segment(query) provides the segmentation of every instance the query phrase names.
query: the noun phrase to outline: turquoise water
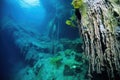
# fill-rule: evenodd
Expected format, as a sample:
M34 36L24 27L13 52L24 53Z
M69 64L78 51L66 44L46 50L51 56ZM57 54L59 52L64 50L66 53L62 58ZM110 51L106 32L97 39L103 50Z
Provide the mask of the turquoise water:
M0 3L0 8L1 12L0 19L1 24L0 29L0 80L72 80L76 76L80 77L80 74L85 74L87 72L83 70L83 73L78 72L73 68L79 66L80 68L80 65L78 64L80 60L76 61L74 57L78 54L81 54L80 55L76 57L82 57L81 53L83 52L82 47L81 49L82 43L82 42L79 36L78 28L72 28L66 25L65 22L72 14L72 10L71 1L67 0L37 0L1 0ZM74 49L77 47L81 48L80 50ZM81 75L82 77L80 78L85 78L83 77L85 76ZM77 69L80 70L79 68Z
M88 60L84 54L84 50L82 49L86 48L83 45L84 43L80 33L79 32L78 26L76 22L77 18L80 22L81 20L81 15L79 10L77 9L73 9L73 7L71 4L72 0L0 0L0 80L118 80L120 76L118 75L117 71L113 71L114 75L115 75L115 79L111 79L114 78L110 76L107 74L113 70L108 70L105 68L110 67L107 62L103 69L101 74L97 73L94 70L91 74L87 74L89 73L89 68L91 68L90 64L89 62L93 60L88 61ZM119 33L119 25L116 29L117 34L115 35L118 35L117 39L120 40ZM69 21L75 18L71 24L70 25ZM86 26L85 25L85 30L87 30ZM118 16L120 15L116 15L114 16ZM93 65L95 64L90 63ZM97 65L93 66L96 67ZM96 53L95 56L97 55Z

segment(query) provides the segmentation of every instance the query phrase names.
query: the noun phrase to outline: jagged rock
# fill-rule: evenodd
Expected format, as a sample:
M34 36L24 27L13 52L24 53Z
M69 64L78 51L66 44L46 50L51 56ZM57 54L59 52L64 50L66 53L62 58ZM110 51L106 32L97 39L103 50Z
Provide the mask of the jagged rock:
M79 26L79 31L81 31L81 34L83 38L85 55L88 59L89 63L89 66L88 75L91 75L91 73L96 71L96 73L101 74L102 74L103 68L107 69L107 71L108 75L111 80L115 78L114 75L115 74L114 71L120 72L120 54L120 49L119 42L116 38L116 34L117 30L115 32L115 29L118 25L119 27L120 9L120 5L118 5L119 1L120 0L87 0L83 1L83 3L76 8L77 4L81 1L79 0L73 0L73 7L76 9L74 10L79 12L78 13L77 15L76 13L77 19L76 23L77 22ZM81 21L79 16L79 18L78 19L78 15L81 15ZM91 79L91 76L90 77Z

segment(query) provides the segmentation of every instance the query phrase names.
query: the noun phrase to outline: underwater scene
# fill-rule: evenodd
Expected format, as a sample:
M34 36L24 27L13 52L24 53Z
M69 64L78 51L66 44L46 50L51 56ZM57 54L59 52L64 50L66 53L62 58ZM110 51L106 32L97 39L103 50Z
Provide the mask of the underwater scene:
M120 0L0 0L0 80L120 80Z

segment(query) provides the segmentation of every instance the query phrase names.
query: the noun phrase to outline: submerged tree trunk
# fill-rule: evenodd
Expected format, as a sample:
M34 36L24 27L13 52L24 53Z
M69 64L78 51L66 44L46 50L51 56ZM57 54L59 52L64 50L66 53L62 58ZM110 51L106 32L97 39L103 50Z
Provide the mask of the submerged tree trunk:
M114 71L117 71L119 75L120 69L120 45L116 35L117 34L116 30L117 26L120 26L120 1L118 0L85 0L83 4L85 5L84 8L84 12L82 12L83 6L81 9L81 7L79 8L82 16L81 20L82 21L78 20L79 28L81 32L84 42L84 46L85 54L87 57L89 61L89 70L88 72L90 77L92 75L90 74L94 72L101 73L106 69L110 78L114 78Z

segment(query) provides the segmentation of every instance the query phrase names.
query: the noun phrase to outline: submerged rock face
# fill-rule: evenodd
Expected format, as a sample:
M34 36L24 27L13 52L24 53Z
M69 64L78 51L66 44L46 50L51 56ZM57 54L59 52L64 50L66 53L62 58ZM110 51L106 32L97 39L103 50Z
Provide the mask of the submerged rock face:
M27 48L26 47L27 52L24 53L25 61L27 62L28 66L19 71L15 79L18 80L26 80L28 78L30 80L74 80L72 79L78 80L82 80L86 79L86 75L87 69L88 68L85 59L83 59L82 52L80 52L76 50L79 44L81 44L80 39L77 39L73 41L68 39L61 39L56 47L60 45L63 45L62 50L61 49L57 49L56 53L53 54L49 53L51 52L47 53L43 51L37 51L35 46L26 46ZM51 50L51 48L47 47L48 50ZM41 45L41 47L37 47L38 49L40 48L44 45ZM50 45L49 43L48 47ZM62 48L61 47L57 47L60 48ZM48 43L50 42L45 42ZM77 46L74 45L76 44ZM69 47L64 47L67 46Z
M85 0L82 6L79 6L80 11L82 15L81 21L78 19L77 23L78 21L79 28L82 34L84 45L85 54L89 60L89 68L88 72L90 77L92 77L91 74L91 73L96 72L100 74L104 71L106 70L108 73L109 78L111 79L115 78L116 72L117 71L119 75L120 69L120 44L117 38L116 33L120 34L117 32L119 31L115 31L115 27L119 26L120 20L120 5L118 5L119 1L120 0ZM79 3L79 0L72 0L74 1L78 1ZM84 10L81 9L85 8L84 9ZM84 8L83 6L84 4Z
M12 80L84 80L88 78L86 78L87 68L88 68L85 58L84 60L82 45L82 41L80 38L73 40L62 38L58 40L50 40L50 38L45 35L41 35L34 31L26 28L21 27L21 26L16 24L15 22L10 19L5 19L10 23L5 24L2 28L1 30L5 30L6 32L10 30L12 32L11 35L13 36L15 45L20 49L20 54L19 54L22 58L24 60L22 60L25 65L19 64L22 65L22 69L18 70L17 70L16 74L13 74L14 78L12 76Z

